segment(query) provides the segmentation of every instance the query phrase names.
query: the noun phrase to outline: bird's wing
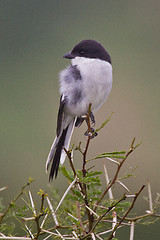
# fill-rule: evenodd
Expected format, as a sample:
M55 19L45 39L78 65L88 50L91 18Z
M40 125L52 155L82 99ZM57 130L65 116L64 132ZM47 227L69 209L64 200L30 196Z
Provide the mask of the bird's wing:
M63 96L61 96L60 100L60 104L58 113L57 122L57 130L56 128L57 138L59 136L62 130L62 124L64 113L64 109L66 101L66 98Z

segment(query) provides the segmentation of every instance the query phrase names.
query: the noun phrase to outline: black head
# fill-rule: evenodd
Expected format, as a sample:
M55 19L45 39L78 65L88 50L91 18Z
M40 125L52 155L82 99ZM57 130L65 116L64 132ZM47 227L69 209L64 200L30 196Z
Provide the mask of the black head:
M84 40L82 41L74 47L72 51L68 53L63 56L65 58L72 59L76 57L80 57L91 58L103 60L109 62L111 65L111 58L110 56L105 49L101 44L94 40Z

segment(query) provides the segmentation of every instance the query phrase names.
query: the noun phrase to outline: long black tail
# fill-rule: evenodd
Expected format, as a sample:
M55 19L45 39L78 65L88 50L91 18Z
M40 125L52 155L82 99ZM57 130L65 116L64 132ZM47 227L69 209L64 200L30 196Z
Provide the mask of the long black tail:
M53 181L52 180L55 175L55 179L57 177L59 165L60 163L61 153L64 146L66 136L68 128L68 125L66 129L64 129L58 142L55 149L56 149L54 154L53 157L52 164L49 177L49 181Z

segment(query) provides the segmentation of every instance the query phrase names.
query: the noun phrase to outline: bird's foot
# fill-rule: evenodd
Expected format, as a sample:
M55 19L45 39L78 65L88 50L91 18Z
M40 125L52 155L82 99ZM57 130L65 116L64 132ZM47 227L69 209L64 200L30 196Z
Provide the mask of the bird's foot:
M86 136L90 137L90 139L92 139L98 135L97 131L96 133L95 131L92 127L90 131L87 130L84 134Z

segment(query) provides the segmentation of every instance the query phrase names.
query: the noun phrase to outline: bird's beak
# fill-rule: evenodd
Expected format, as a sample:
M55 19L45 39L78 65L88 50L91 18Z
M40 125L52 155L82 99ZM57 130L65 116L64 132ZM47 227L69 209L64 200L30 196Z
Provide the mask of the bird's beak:
M72 59L76 57L70 52L67 53L62 57L68 59Z

